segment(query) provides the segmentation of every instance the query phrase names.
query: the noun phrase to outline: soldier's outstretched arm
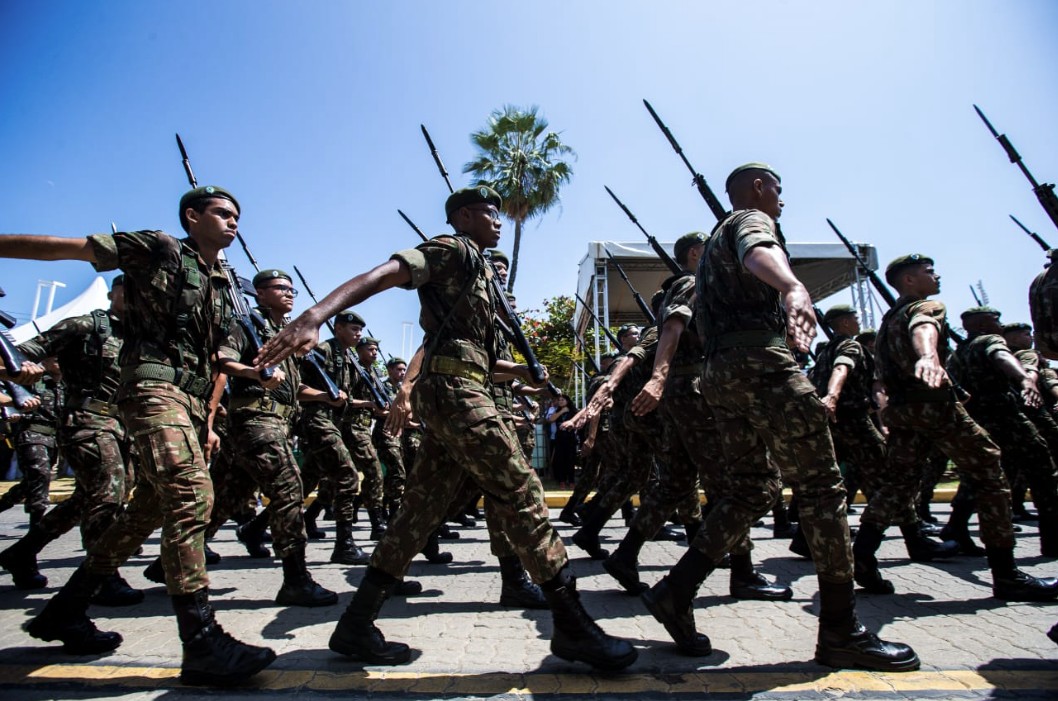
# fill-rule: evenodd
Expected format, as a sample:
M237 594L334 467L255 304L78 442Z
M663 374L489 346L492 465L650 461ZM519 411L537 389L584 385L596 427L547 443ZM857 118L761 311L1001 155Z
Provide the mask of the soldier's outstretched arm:
M95 262L95 254L86 237L71 238L42 235L18 234L0 235L0 257L46 261L63 260L79 260L87 262Z
M651 377L631 403L631 409L635 415L642 416L656 409L663 394L671 363L677 349L679 340L687 325L684 319L676 317L667 318L661 328Z
M1036 378L1025 371L1020 361L1010 352L1003 350L999 350L991 354L991 359L1006 377L1019 386L1021 395L1027 406L1037 409L1041 404L1042 400L1036 385Z
M785 253L779 246L760 245L751 249L744 257L743 264L747 270L763 282L781 292L787 315L787 332L797 349L807 353L816 334L816 320L810 296L806 288L794 274Z
M393 287L407 284L412 281L410 269L402 261L391 259L369 271L348 280L295 319L264 345L255 360L254 366L258 371L266 366L275 365L295 353L303 356L317 346L319 327L328 319L344 309L354 306L383 291Z

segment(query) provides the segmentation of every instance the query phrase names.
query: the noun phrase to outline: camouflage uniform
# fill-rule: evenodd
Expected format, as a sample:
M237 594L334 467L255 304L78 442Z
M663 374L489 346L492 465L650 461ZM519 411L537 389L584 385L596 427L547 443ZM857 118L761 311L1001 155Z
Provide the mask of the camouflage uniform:
M51 473L57 459L56 434L62 419L61 412L64 390L63 383L46 376L29 388L31 393L40 400L40 406L32 411L25 412L17 425L15 445L19 468L23 479L0 498L0 511L23 502L26 513L31 514L31 522L36 522L48 508Z
M1010 485L1021 475L1028 483L1040 517L1041 543L1045 547L1058 547L1058 472L1052 460L1046 441L1022 410L1020 399L1008 379L992 360L993 353L1010 351L1003 337L995 334L979 334L971 337L959 347L948 361L948 373L971 394L966 409L975 422L985 429L1000 448L1000 463ZM974 479L971 483L980 501L979 487Z
M820 581L839 585L853 580L851 546L845 508L845 490L834 456L825 409L785 343L786 321L778 292L752 275L741 263L754 246L777 246L787 255L785 240L772 219L758 210L735 211L719 224L707 242L697 273L698 306L697 321L705 352L702 393L715 415L730 484L729 491L714 505L691 546L715 564L747 533L754 522L770 510L780 492L780 477L799 486L801 524L810 547Z
M420 322L425 332L426 358L412 398L416 416L428 426L409 479L403 506L372 554L371 566L399 579L438 525L466 475L472 478L492 502L498 520L532 578L538 583L553 579L568 562L563 544L549 523L541 483L525 459L516 437L496 406L489 385L495 358L495 326L496 306L487 279L491 275L476 244L464 237L447 235L421 244L418 248L396 253L394 258L403 262L411 272L410 288L418 290L422 306Z
M296 393L301 383L297 362L292 356L278 366L285 374L284 380L274 389L266 390L256 381L233 376L229 378L231 390L228 406L229 432L233 441L235 461L233 466L249 474L268 499L269 523L273 537L275 554L282 558L304 549L307 541L302 513L303 495L301 478L290 443L297 408ZM218 351L220 357L250 365L256 352L240 326L235 326ZM270 319L269 310L261 308L260 313L268 327L257 329L262 342L266 342L283 327Z
M50 538L58 538L80 522L83 545L87 550L117 517L127 500L135 480L132 465L129 459L130 443L114 403L120 382L119 354L122 346L123 328L121 319L103 310L98 310L90 314L64 320L21 346L26 356L36 361L52 355L57 356L67 388L65 416L60 431L61 450L74 471L75 489L70 498L58 504L41 520L40 527Z
M1030 286L1029 295L1029 304L1036 348L1050 355L1058 355L1058 268L1055 264L1058 260L1058 249L1053 249L1047 253L1050 260L1049 266L1034 279Z
M98 271L121 269L125 272L125 341L120 353L121 385L116 399L123 422L137 447L143 479L126 509L90 548L85 564L88 573L112 575L158 526L162 526L161 551L169 595L191 594L209 586L204 557L204 536L213 502L213 487L201 448L214 369L211 361L231 324L221 289L228 283L219 265L209 266L203 262L192 239L176 239L157 230L89 236Z
M350 522L354 519L354 500L360 488L359 477L339 428L342 409L334 407L324 402L305 402L303 406L299 429L304 460L303 466L304 489L308 494L320 484L321 475L326 476L334 486L333 507L335 521ZM337 339L333 338L318 345L316 349L319 365L331 378L339 389L349 394L351 387L351 366L347 351L343 351ZM324 392L322 380L302 365L303 382L308 386Z
M381 463L372 441L371 427L374 414L373 408L357 409L347 407L341 419L341 429L342 437L357 470L362 474L361 495L364 505L371 511L380 512L383 506L384 490L384 477ZM366 400L373 400L373 396L367 382L358 373L352 372L351 377L352 386L349 395L351 399ZM374 371L367 366L364 372L369 373Z
M400 438L391 436L384 431L385 420L376 420L372 433L372 442L380 460L385 466L384 495L387 502L394 508L398 505L402 499L407 478ZM395 397L399 388L387 378L380 383L390 401Z
M912 330L920 324L933 325L942 338L946 327L946 311L942 302L902 297L885 315L880 326L876 346L877 373L885 385L889 400L883 419L889 430L887 479L875 490L860 520L884 527L894 523L909 524L917 521L912 504L922 478L922 460L935 447L940 448L956 465L961 478L972 481L976 488L983 540L988 547L1011 548L1015 542L1011 522L1009 489L999 463L1000 451L987 434L970 416L951 388L930 389L913 374L918 357L912 345ZM938 349L942 362L949 352L946 344L942 343Z

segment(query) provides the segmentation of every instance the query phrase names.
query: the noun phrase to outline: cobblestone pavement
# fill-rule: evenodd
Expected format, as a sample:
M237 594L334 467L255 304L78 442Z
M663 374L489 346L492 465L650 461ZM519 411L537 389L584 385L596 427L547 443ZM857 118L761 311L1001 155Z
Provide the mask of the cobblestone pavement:
M224 561L211 569L212 598L223 626L240 639L274 647L279 659L248 688L209 694L235 698L296 694L305 697L525 698L530 697L654 698L714 695L718 698L1058 698L1058 647L1044 635L1058 618L1058 605L1001 603L990 598L990 578L983 559L960 558L938 565L910 563L894 527L879 553L884 571L897 587L895 596L860 596L858 608L862 621L886 638L912 644L924 662L921 672L902 675L830 670L813 662L818 596L811 564L788 553L786 540L773 539L769 527L754 528L755 560L766 574L793 586L795 599L783 603L736 601L727 596L728 573L720 569L704 584L695 603L698 628L712 638L715 653L698 660L678 655L667 634L636 598L624 594L600 566L571 544L570 551L585 605L608 632L634 640L641 654L627 674L606 676L552 656L547 646L552 626L549 612L504 609L499 606L500 576L483 527L459 529L463 538L442 544L456 557L451 565L434 566L418 558L408 575L425 585L423 595L388 601L378 623L388 638L407 642L415 651L411 664L394 668L363 665L329 652L326 640L364 569L329 564L334 523L321 521L330 538L309 543L309 566L320 583L341 593L340 605L318 609L280 608L273 601L282 579L278 561L249 559L230 526L222 529L213 545ZM25 634L20 627L70 575L82 556L78 535L71 533L50 545L39 558L50 587L36 592L17 592L6 575L0 575L0 699L200 697L204 692L179 685L180 646L165 589L142 578L142 570L158 552L157 536L122 570L131 585L147 589L144 603L124 609L93 608L90 612L101 629L120 631L126 642L108 657L74 658ZM640 565L644 580L654 584L680 555L683 543L656 542L646 545ZM1058 575L1058 563L1039 558L1035 526L1023 523L1016 551L1023 569L1037 575ZM0 548L26 531L25 515L18 509L0 515ZM625 530L619 517L603 532L612 550ZM357 530L357 541L368 545L366 523ZM567 543L575 529L557 524ZM940 503L933 511L944 520L949 507Z

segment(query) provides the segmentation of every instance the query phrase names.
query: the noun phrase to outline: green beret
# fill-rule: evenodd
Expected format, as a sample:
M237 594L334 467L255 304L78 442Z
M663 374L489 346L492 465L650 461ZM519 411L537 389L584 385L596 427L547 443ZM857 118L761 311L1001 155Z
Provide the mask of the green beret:
M885 271L885 277L887 282L893 286L897 275L905 268L917 265L928 264L934 264L934 260L921 254L915 253L902 256L895 259L888 264Z
M746 171L753 170L760 170L769 173L781 182L781 178L777 172L770 166L766 164L758 162L751 162L742 165L736 168L730 173L725 182L725 190L730 191L733 180L740 174Z
M849 304L839 304L833 306L826 311L823 318L823 322L828 324L837 318L847 315L853 315L857 314L857 310Z
M124 286L124 278L125 278L124 274L118 274L112 281L111 285L111 289L118 286Z
M994 316L998 319L1001 315L1001 311L989 306L975 306L968 309L961 313L961 317L964 321L968 317L985 314Z
M1015 322L1011 323L1003 324L1002 330L1003 334L1026 331L1031 332L1032 328L1030 324L1023 322Z
M452 213L461 208L469 205L481 203L492 204L499 209L502 205L502 199L496 191L486 185L479 185L458 190L451 194L445 203L446 221L450 223Z
M357 349L370 345L379 346L379 342L377 339L367 336L360 338L356 345Z
M866 340L875 339L877 336L877 331L872 328L866 328L861 331L855 338L858 342L862 342Z
M266 282L275 279L285 279L288 281L293 281L290 275L284 271L277 269L267 269L259 272L252 278L252 284L255 288L260 287Z
M345 310L336 315L335 320L336 323L345 323L354 324L362 327L366 326L366 323L362 317L352 310Z
M241 214L241 208L238 202L232 194L226 190L217 186L205 186L196 188L187 192L181 197L179 207L179 216L181 225L186 231L189 225L185 217L186 209L200 200L206 199L217 198L227 199L234 204L237 212Z
M702 244L707 240L707 235L702 232L696 231L685 234L678 239L674 245L674 256L677 262L682 265L685 262L687 253L696 245Z
M407 362L403 359L399 357L394 356L389 359L386 363L387 369L395 366L401 364L407 365Z
M509 259L506 254L498 249L492 249L488 251L489 257L493 262L501 262L509 267Z
M619 328L616 335L619 341L623 336L633 331L640 332L640 327L636 325L632 324L626 324Z

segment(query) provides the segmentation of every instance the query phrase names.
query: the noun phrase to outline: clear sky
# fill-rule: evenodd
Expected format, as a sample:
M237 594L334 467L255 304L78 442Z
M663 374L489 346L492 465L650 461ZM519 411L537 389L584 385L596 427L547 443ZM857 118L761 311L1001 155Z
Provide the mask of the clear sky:
M609 184L659 239L669 241L690 230L710 228L714 219L640 101L649 98L718 195L731 168L750 159L768 161L784 176L784 230L791 241L833 241L824 217L831 217L851 239L877 245L882 263L909 251L933 255L943 278L941 297L955 314L973 303L968 286L980 279L1008 321L1027 319L1027 288L1045 257L1007 218L1012 213L1051 242L1058 236L1023 179L971 109L976 102L1011 139L1041 182L1058 179L1057 3L1046 0L844 2L443 2L105 2L8 0L0 5L0 232L76 235L119 229L157 228L180 234L175 204L187 186L172 134L181 132L200 183L231 188L243 205L241 228L262 266L302 269L319 295L418 240L395 213L400 207L431 235L444 231L444 187L418 129L425 122L458 186L461 166L474 156L468 137L502 104L536 105L579 156L560 208L527 225L516 291L522 309L540 307L541 299L574 291L577 267L591 240L637 240L639 233L603 192ZM0 307L27 319L38 279L62 279L61 305L95 275L87 264L0 261L0 283L8 293ZM389 352L400 350L402 322L418 319L415 294L391 290L360 309ZM229 256L243 275L253 272L237 247ZM822 304L850 301L847 291ZM303 292L295 311L309 304ZM505 248L513 227L505 223Z

